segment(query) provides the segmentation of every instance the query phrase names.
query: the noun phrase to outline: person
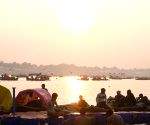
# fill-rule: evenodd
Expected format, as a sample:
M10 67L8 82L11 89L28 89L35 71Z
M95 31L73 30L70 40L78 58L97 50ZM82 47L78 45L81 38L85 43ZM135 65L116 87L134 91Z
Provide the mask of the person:
M45 89L45 84L43 84L41 85L42 89L43 89L47 91L49 90L46 88Z
M107 125L125 125L125 124L121 116L117 114L114 114L113 110L110 108L109 108L106 113L106 115Z
M131 91L132 90L127 90L127 96L125 98L125 102L127 107L132 107L136 105L136 101L135 97Z
M83 108L85 108L89 106L87 102L84 100L82 95L79 96L78 107Z
M121 91L117 91L117 95L115 97L115 103L116 107L123 107L124 106L125 96L124 97L121 93Z
M56 102L58 95L57 93L53 93L52 96L51 101L48 106L47 115L51 117L57 117L57 113L58 109L57 111L58 106L57 101ZM56 108L55 109L55 107L56 107Z
M137 100L137 106L144 107L148 105L149 104L149 100L148 100L147 96L143 96L143 94L139 94L139 97L135 100Z
M108 107L106 103L106 99L107 101L105 91L106 91L105 88L102 88L100 93L96 95L98 96L96 97L97 107L104 108Z
M79 112L80 112L80 115L76 117L73 119L69 119L63 122L65 123L62 125L92 125L93 118L86 115L86 108L81 108Z

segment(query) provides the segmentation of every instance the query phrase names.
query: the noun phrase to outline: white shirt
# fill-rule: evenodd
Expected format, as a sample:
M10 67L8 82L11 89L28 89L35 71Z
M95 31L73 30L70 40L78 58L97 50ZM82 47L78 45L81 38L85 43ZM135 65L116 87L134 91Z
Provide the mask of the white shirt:
M99 93L96 98L96 101L97 103L102 102L106 102L106 94L100 93Z

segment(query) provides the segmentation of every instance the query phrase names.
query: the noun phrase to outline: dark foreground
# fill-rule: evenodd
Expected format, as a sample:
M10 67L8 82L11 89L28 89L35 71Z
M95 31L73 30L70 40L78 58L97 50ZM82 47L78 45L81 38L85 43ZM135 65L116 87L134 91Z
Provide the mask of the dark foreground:
M63 125L65 122L66 121L70 120L71 121L69 125L73 125L73 121L80 115L76 113L66 115L62 117L56 118L49 118L47 117L47 113L44 111L40 111L42 112L19 112L14 115L16 116L8 115L1 115L0 118L0 125ZM120 114L121 116L124 120L127 125L130 124L139 124L150 125L150 112L119 112L116 114ZM91 125L106 125L106 120L105 113L88 113L86 116L91 119Z

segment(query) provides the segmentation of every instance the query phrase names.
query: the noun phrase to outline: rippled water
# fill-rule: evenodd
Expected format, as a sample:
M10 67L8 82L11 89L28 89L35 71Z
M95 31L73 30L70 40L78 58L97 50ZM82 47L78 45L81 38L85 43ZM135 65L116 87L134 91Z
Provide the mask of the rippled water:
M78 101L78 97L79 95L83 95L83 96L87 102L91 105L96 105L95 100L97 93L99 93L101 88L103 87L107 89L106 90L107 97L115 95L117 90L121 90L122 92L122 94L126 95L126 90L131 89L133 93L137 96L140 94L138 93L142 93L150 98L150 80L145 80L145 81L130 79L122 80L118 80L98 81L93 81L91 80L87 81L83 81L79 80L79 77L71 76L67 77L52 77L50 81L46 81L42 82L38 81L26 81L26 79L25 78L21 78L17 81L0 81L0 84L10 89L11 93L12 91L12 87L16 87L16 94L20 91L26 89L36 88L40 88L42 83L44 83L49 91L51 93L55 92L58 93L59 97L58 98L58 103L61 104L67 104L69 103Z

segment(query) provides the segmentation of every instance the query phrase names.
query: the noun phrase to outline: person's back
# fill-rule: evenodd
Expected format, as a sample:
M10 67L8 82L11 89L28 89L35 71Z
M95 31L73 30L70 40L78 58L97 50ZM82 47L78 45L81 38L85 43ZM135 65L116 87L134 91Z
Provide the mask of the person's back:
M110 109L108 109L106 113L107 121L107 125L124 125L124 122L121 116L116 114L115 115L113 111L110 107Z
M70 119L65 121L64 124L65 125L92 125L92 122L93 118L86 115L86 109L85 108L81 108L80 111L80 115L76 117L75 118L70 120Z
M117 95L115 97L115 103L117 107L123 107L124 105L125 98L121 93L120 91L117 91Z
M124 122L121 116L116 114L113 114L107 118L107 125L124 125Z
M136 104L136 100L133 94L132 92L131 94L131 90L128 90L127 93L127 95L125 99L126 106L134 106Z

